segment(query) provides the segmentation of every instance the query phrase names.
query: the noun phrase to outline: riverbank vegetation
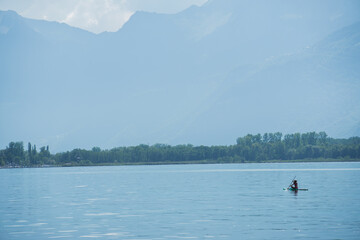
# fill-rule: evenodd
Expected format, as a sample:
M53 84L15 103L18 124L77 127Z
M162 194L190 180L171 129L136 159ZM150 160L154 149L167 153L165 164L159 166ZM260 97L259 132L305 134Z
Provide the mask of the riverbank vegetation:
M49 150L49 146L44 146L37 150L36 146L29 143L25 150L23 142L12 142L4 149L0 151L0 167L29 167L52 166L80 166L103 165L147 164L213 163L234 163L257 162L278 162L301 161L360 161L360 137L353 137L346 139L336 139L328 137L325 132L315 132L288 134L284 135L279 132L253 135L249 134L236 140L236 144L227 146L194 146L190 144L172 146L165 144L146 145L142 144L137 146L122 147L118 147L108 150L102 150L98 147L94 147L90 150L80 149L59 153L51 154Z

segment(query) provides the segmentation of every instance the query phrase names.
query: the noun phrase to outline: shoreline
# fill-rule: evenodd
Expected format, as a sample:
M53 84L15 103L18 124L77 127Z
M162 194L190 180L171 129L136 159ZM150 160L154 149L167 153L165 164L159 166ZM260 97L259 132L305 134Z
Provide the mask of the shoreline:
M138 162L130 163L132 162L124 163L103 163L87 165L76 164L54 165L49 165L27 166L1 166L0 169L8 169L31 168L57 168L80 167L86 167L109 166L130 166L163 165L180 165L203 164L238 164L261 163L296 163L327 162L343 162L341 163L348 162L360 162L360 159L327 159L321 158L319 159L307 159L285 160L274 160L256 161L258 162L252 161L237 162L223 161L210 160L188 161L184 161L174 162L170 161L156 162Z

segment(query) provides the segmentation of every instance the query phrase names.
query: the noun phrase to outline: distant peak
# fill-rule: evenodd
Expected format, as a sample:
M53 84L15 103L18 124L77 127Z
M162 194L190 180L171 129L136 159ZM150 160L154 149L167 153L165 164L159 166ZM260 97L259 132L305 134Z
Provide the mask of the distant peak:
M21 21L21 16L14 11L13 10L1 11L0 9L0 34L7 34L12 27Z
M0 15L1 19L3 17L13 17L13 18L17 17L21 17L18 13L12 10L5 10L7 11L0 10ZM1 24L1 20L0 18L0 22Z
M10 14L19 15L16 11L12 10L0 10L0 13L3 14Z

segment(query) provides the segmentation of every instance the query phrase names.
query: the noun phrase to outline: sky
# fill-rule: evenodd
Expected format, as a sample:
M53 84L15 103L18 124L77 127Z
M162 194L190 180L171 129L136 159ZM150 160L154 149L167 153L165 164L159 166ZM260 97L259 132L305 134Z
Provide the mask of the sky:
M162 13L175 13L183 10L192 5L201 5L208 0L0 0L0 10L14 10L23 17L61 22L66 23L71 26L78 27L96 33L100 33L106 31L114 32L120 29L125 22L137 11L144 11Z

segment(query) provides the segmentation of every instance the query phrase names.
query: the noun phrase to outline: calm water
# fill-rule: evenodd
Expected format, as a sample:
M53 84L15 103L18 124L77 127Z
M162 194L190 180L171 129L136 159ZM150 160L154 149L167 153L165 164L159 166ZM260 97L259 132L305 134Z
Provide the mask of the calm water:
M101 239L262 239L360 239L360 163L298 163L294 164L247 164L201 165L139 166L60 168L34 169L0 169L0 240L15 239L48 239L57 238L80 239L96 238ZM287 187L296 174L300 188L309 188L309 191L296 193L282 190Z

